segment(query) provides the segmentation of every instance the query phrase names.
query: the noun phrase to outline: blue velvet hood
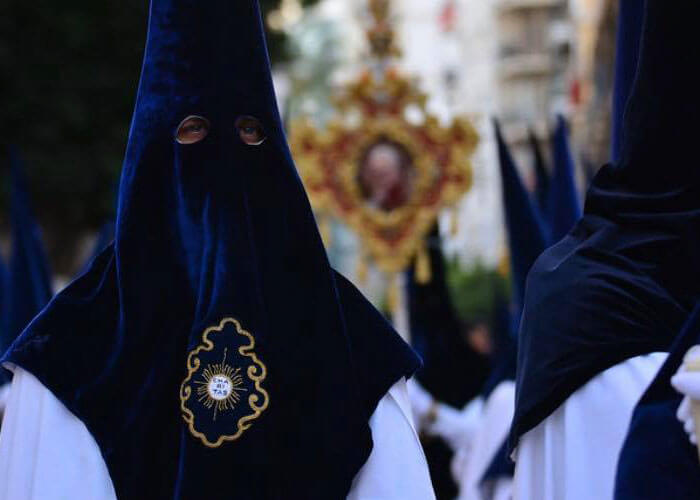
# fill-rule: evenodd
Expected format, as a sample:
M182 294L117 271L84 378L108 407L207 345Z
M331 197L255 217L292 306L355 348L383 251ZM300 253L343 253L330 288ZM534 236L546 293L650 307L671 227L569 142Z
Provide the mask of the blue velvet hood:
M554 131L552 137L552 150L553 172L548 192L547 211L549 235L549 240L552 244L557 242L569 232L581 216L581 209L580 198L577 190L575 178L575 167L568 136L568 128L566 122L562 116L557 116Z
M413 374L420 362L384 319L346 279L331 270L304 190L292 162L276 105L257 0L152 0L142 73L121 178L114 242L93 261L89 270L60 293L23 333L3 359L35 374L87 427L100 447L119 498L231 499L343 498L373 447L368 420L380 399L399 378Z
M549 172L537 137L534 130L530 129L528 133L528 140L531 150L536 182L534 194L534 200L542 221L549 221L549 194L551 181Z
M545 249L547 245L545 225L525 188L511 153L502 135L498 122L494 122L494 126L497 143L500 169L502 194L505 217L507 238L508 242L513 290L513 300L518 310L522 308L525 293L526 277L531 267L537 258Z
M526 276L536 259L546 249L546 228L523 183L512 155L503 137L498 121L494 120L494 131L497 143L506 231L509 251L512 294L510 305L502 314L508 314L506 331L497 344L492 371L482 390L482 397L487 398L500 382L514 379L516 370L517 344L516 337L520 320L525 292Z
M499 347L492 372L483 389L483 395L486 399L501 382L515 380L517 356L517 341L516 336L519 326L525 292L526 276L539 255L545 250L547 242L545 225L541 219L540 213L532 202L523 184L510 151L503 138L498 122L494 122L495 132L497 141L506 227L509 247L512 289L511 305L507 320L509 333ZM495 454L481 479L482 484L492 481L504 476L513 476L514 466L507 452L507 439L503 443Z
M624 116L623 140L619 162L602 167L589 187L583 219L559 242L539 257L528 277L524 312L519 339L516 405L510 442L512 448L520 436L538 424L587 381L605 369L637 355L668 350L700 294L700 172L695 160L700 106L695 96L700 79L693 63L696 51L695 26L700 6L693 2L669 2L662 0L647 0L637 73Z
M431 271L431 280L423 285L415 280L415 266L407 275L407 292L411 345L422 358L424 365L415 376L435 399L457 408L461 408L478 394L488 375L490 362L488 357L480 354L468 345L463 338L463 327L451 299L448 287L445 257L441 249L441 240L437 225L429 233L427 244Z

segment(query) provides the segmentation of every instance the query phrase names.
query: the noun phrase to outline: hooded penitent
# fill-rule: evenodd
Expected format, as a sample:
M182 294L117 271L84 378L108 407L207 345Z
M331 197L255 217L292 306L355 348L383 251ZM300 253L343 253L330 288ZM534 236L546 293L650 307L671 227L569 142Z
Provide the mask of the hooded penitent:
M486 398L501 381L513 379L515 375L516 353L515 335L517 331L524 297L526 276L534 262L546 247L546 231L543 223L524 186L513 158L503 137L498 121L493 121L498 150L504 211L509 250L512 291L510 329L511 335L501 341L495 357L492 372L483 389L483 394Z
M534 198L541 217L545 221L549 219L548 202L551 179L541 150L539 142L534 130L530 129L528 133L528 140L531 150L536 181L534 194Z
M601 371L635 356L658 351L667 351L700 295L700 181L700 170L694 161L700 110L695 94L700 83L694 64L696 49L695 25L700 9L698 3L647 0L637 76L626 109L622 148L619 163L602 167L588 191L584 216L571 233L539 258L528 277L525 308L520 335L515 415L510 444L515 446L519 437L548 416L572 393Z
M469 346L463 337L462 327L449 294L445 259L441 247L441 241L437 224L430 233L427 242L430 261L431 280L423 285L415 280L415 268L407 274L407 290L410 325L411 343L423 360L424 365L415 376L434 399L460 409L477 395L488 374L490 363L488 357L480 354ZM438 497L455 497L458 490L450 473L450 464L453 454L445 442L435 439L425 439L423 443L433 485Z
M256 0L152 0L144 64L120 184L115 241L94 260L89 270L59 294L23 333L3 360L28 369L83 421L99 445L119 498L206 498L211 499L344 498L373 444L368 421L379 400L400 377L410 375L418 366L417 358L361 294L329 266L306 196L291 159L276 106L258 4Z
M554 167L548 193L547 212L550 242L554 243L558 241L570 231L581 215L581 208L575 180L575 166L570 147L566 122L562 116L558 116L552 138L552 159Z
M700 303L689 317L672 347L668 358L640 400L633 414L628 433L619 458L616 480L615 500L655 500L660 498L687 499L697 498L700 487L700 465L698 461L698 448L690 442L681 424L676 417L676 410L684 397L671 386L671 378L678 370L688 349L700 343Z
M546 248L546 241L544 225L523 184L512 156L503 138L498 122L494 121L494 126L497 143L501 178L502 193L509 249L513 290L513 300L518 309L522 308L527 273L537 258Z
M544 225L523 184L512 156L504 140L498 123L494 122L495 131L498 147L503 199L509 248L513 295L511 307L511 314L508 331L512 334L499 347L493 370L484 388L483 394L486 398L500 383L515 378L517 354L515 334L518 330L525 288L525 282L527 274L537 258L546 249L546 239ZM506 452L506 439L496 454L482 477L482 481L496 480L500 477L512 475L514 467Z
M414 271L407 273L407 285L411 340L412 345L421 357L425 366L415 375L422 385L438 400L459 409L477 395L488 373L489 361L487 357L478 353L465 342L461 323L454 308L448 289L446 264L441 247L441 239L436 225L429 235L427 243L430 260L431 278L428 283L422 284L416 281Z
M17 150L13 147L10 152L11 198L11 232L12 240L11 253L7 273L3 280L2 301L1 305L0 352L4 352L38 312L48 303L52 295L51 275L49 269L48 261L41 237L41 233L32 211L21 161ZM8 374L4 370L0 370L0 379Z

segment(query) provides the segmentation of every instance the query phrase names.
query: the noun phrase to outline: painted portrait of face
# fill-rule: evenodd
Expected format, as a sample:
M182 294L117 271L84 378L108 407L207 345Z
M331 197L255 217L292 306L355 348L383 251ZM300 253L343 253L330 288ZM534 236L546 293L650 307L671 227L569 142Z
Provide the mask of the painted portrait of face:
M362 157L358 175L358 179L363 197L370 206L385 212L390 212L404 205L408 202L412 189L412 181L414 168L410 156L404 147L398 143L382 140L371 145Z

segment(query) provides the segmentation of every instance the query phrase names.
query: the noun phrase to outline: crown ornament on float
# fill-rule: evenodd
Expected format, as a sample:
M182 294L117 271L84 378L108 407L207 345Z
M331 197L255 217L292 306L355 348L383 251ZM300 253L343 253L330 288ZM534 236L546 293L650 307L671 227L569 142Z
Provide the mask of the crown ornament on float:
M366 34L371 54L368 63L358 76L343 87L334 100L337 113L322 129L315 127L307 117L293 121L290 128L290 143L302 179L318 218L324 240L329 246L328 215L338 218L358 234L363 248L358 275L361 280L366 273L367 258L371 259L381 271L392 274L406 270L415 257L417 282L430 281L430 265L425 239L441 210L453 206L453 227L456 227L456 203L471 186L472 176L470 157L479 141L471 122L460 116L444 127L426 108L426 97L409 77L397 69L393 62L400 54L390 20L390 0L368 0L368 10L372 20Z

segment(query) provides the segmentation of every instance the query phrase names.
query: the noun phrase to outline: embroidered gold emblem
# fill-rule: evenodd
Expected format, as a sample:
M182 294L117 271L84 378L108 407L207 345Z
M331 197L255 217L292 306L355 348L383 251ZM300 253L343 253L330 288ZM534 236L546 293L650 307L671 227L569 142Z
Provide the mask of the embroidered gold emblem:
M181 385L180 394L182 415L192 435L209 447L218 447L225 442L238 439L266 409L269 403L269 395L262 385L267 373L266 367L254 352L255 341L252 335L241 327L240 323L232 318L225 318L218 325L206 329L202 336L202 343L189 353L187 361L187 376Z
M214 410L213 417L215 421L218 412L234 409L241 399L241 392L248 392L244 385L244 380L242 375L240 374L241 368L234 368L226 363L227 348L225 348L222 362L218 364L210 364L204 370L202 374L201 380L197 380L193 383L200 385L197 389L198 401L203 403L206 408Z

